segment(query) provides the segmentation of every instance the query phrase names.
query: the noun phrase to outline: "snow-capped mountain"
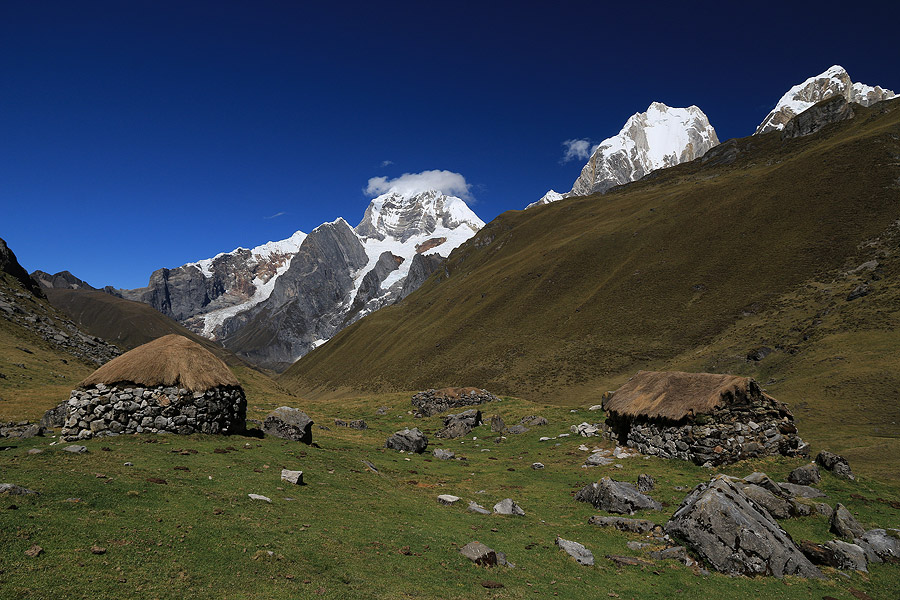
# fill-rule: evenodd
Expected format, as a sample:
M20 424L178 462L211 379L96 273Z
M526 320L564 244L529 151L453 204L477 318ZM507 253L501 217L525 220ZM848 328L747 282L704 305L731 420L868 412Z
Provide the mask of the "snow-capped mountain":
M308 235L299 231L286 240L268 243L249 250L241 248L173 269L161 269L153 273L147 288L117 291L123 297L146 302L198 333L215 340L254 363L279 370L327 340L344 327L379 308L405 297L426 279L452 250L474 235L485 224L461 199L432 190L405 193L391 191L372 200L356 229L341 218L313 229Z
M644 113L637 113L630 117L618 134L603 141L596 148L569 192L561 194L551 190L540 200L530 206L552 202L565 197L582 196L605 192L615 186L635 181L655 170L673 166L698 158L711 148L719 144L717 136L706 115L697 107L673 108L659 102L653 102Z
M860 83L853 83L847 71L839 65L835 65L819 75L811 77L787 91L758 127L755 134L762 134L770 131L783 129L786 123L818 102L840 94L848 101L866 106L897 96L893 91Z

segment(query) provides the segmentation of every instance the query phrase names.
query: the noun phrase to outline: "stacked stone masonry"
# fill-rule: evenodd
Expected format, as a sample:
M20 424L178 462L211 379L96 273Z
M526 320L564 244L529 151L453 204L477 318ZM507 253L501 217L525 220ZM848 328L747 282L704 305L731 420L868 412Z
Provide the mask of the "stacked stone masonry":
M659 419L630 419L617 415L610 415L603 427L606 436L622 445L633 448L644 454L690 461L700 465L708 464L715 465L726 464L749 458L779 454L787 456L808 456L809 446L797 434L792 415L781 403L761 401L750 404L729 406L712 414L677 423Z
M221 386L204 392L192 392L182 388L161 386L148 388L124 385L109 387L99 384L90 388L74 390L66 404L66 420L61 433L69 441L114 435L139 433L208 434L231 434L244 432L246 415L246 401L242 388Z

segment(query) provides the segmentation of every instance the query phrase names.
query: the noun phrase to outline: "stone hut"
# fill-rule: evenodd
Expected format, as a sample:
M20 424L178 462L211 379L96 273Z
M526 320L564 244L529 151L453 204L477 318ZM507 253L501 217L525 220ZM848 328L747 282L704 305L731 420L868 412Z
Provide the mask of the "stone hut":
M808 446L797 434L792 414L786 406L765 393L753 379L738 376L702 373L640 371L603 401L603 407L607 414L604 431L612 440L646 454L692 461L697 464L724 464L747 458L776 454L791 456L808 454Z
M172 334L157 339L125 353L102 366L80 383L65 404L65 423L61 432L65 439L72 440L111 435L149 432L187 434L195 433L224 434L244 432L246 417L246 400L239 382L224 362L198 343L179 335Z

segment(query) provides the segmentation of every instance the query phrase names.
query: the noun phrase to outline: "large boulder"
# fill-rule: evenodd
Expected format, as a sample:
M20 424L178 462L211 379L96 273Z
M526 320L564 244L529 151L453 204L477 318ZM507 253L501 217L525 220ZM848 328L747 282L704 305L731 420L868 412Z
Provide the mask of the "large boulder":
M509 498L506 498L495 504L492 511L496 514L516 516L524 516L525 512L516 502Z
M788 475L787 479L789 483L806 486L814 485L820 481L820 476L818 468L814 463L809 463L811 464L804 465L795 469Z
M740 486L724 475L719 475L706 484L699 485L688 495L665 527L667 533L686 542L688 546L719 571L733 575L773 575L777 577L792 575L810 578L823 578L822 574L800 551L790 537L766 511L758 507L745 495Z
M836 567L840 569L850 569L860 571L867 572L867 561L864 549L858 545L838 540L832 540L824 544L825 547L831 550L835 559Z
M900 530L893 529L889 530L881 529L871 529L853 541L867 551L867 554L874 554L879 560L894 559L900 559Z
M851 480L855 480L855 477L851 470L849 463L844 457L827 451L821 451L816 457L815 462L836 475Z
M62 428L65 424L68 401L64 401L45 412L39 422L39 427L46 429L55 429Z
M777 519L789 518L791 515L791 504L786 500L774 494L770 491L757 485L750 484L743 486L743 493L759 506L767 510L771 516Z
M452 414L444 417L444 428L436 434L437 437L445 439L452 439L462 437L468 434L476 427L482 424L482 414L480 410L470 409L458 414Z
M312 427L314 423L310 417L298 409L282 406L269 413L263 423L263 432L267 435L308 444L312 444Z
M843 538L853 539L864 536L865 530L850 512L843 504L838 503L835 508L831 519L830 528L831 532Z
M580 543L557 537L556 540L556 544L570 556L576 560L579 564L587 566L594 566L594 558L592 552Z
M498 565L498 558L495 551L478 541L474 541L467 544L460 549L460 553L467 558L480 566L489 567Z
M589 503L598 509L621 514L632 514L638 510L662 510L662 504L641 493L631 483L615 481L608 477L604 477L599 482L589 484L580 490L575 496L576 500Z
M406 428L398 431L387 439L386 444L386 448L413 453L423 453L427 447L428 443L427 437L417 428L410 429Z

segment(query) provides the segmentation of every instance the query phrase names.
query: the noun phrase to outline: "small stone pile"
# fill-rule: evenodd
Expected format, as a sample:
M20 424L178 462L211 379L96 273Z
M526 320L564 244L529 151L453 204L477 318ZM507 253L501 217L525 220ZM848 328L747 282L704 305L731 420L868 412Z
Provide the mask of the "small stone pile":
M424 417L436 415L454 409L466 406L478 405L499 400L496 396L483 389L471 388L446 388L438 390L431 389L417 393L411 399L412 405L416 410L416 417Z
M158 386L152 388L107 386L100 383L85 389L73 390L67 403L66 420L61 433L67 441L71 441L111 435L141 433L163 433L186 434L197 433L220 434L244 432L247 401L241 387L220 387L201 392L192 392L183 388Z

